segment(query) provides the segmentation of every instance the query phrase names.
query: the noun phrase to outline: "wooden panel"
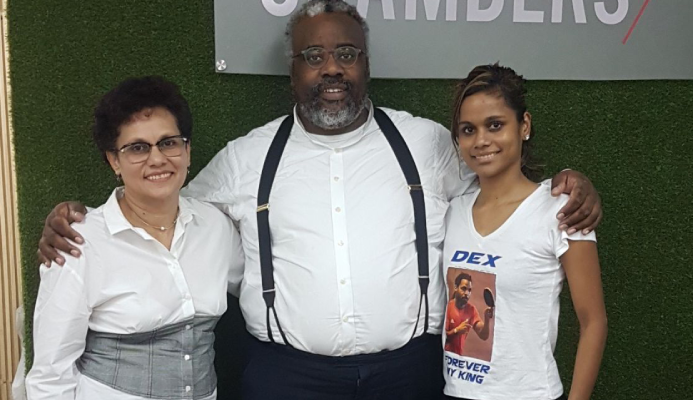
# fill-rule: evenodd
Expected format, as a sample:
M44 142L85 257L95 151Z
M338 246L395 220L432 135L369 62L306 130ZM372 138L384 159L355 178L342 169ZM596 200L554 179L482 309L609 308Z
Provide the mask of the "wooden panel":
M18 231L16 199L16 177L14 167L12 135L10 112L10 88L8 70L7 26L6 13L6 0L3 0L0 10L1 37L0 66L0 306L2 310L2 315L0 319L0 400L10 400L11 385L19 360L21 351L15 325L15 311L20 304L21 298L19 239Z

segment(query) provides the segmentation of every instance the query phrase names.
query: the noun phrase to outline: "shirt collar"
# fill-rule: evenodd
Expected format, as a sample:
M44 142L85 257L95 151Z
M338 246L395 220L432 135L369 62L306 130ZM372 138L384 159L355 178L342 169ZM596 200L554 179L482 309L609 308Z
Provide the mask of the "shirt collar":
M369 98L366 101L366 107L368 110L368 117L364 124L352 131L341 135L352 136L343 142L336 145L330 146L325 142L317 139L315 134L307 132L298 114L297 105L295 105L293 110L294 122L294 129L298 129L301 134L311 142L322 147L336 148L337 147L342 148L350 146L358 142L367 135L378 129L377 124L374 118L373 105Z
M124 187L116 187L106 202L103 207L103 212L105 223L112 236L125 230L133 230L135 227L127 220L122 211L118 202L118 199L122 198L124 191ZM194 217L200 217L199 213L193 207L189 199L179 196L179 212L176 225L186 226Z

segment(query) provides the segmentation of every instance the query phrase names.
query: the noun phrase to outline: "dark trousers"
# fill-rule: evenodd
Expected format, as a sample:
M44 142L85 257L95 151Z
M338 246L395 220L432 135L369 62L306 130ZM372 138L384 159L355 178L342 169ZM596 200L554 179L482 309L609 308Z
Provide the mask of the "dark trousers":
M321 356L300 351L287 346L262 342L254 338L248 339L247 360L242 379L242 400L267 400L271 399L300 400L436 400L441 398L444 381L442 364L443 356L440 336L427 334L413 340L400 349L372 354L339 357Z

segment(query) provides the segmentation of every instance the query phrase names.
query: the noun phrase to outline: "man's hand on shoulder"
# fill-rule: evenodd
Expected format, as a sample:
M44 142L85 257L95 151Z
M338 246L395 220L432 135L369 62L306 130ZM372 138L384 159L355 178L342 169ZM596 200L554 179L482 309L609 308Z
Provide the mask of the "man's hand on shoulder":
M58 251L69 253L76 257L80 256L80 251L67 240L80 244L84 243L83 239L75 230L71 228L70 224L74 222L79 222L84 219L86 212L84 205L78 202L64 202L57 205L51 212L46 219L41 238L39 241L37 254L39 262L49 267L53 261L62 266L65 262L65 258L61 257Z
M577 231L581 231L586 234L594 230L601 221L603 217L600 197L591 181L583 174L576 171L568 170L564 170L555 176L552 180L552 195L557 196L563 193L570 195L569 200L557 215L559 222L559 228L571 234Z

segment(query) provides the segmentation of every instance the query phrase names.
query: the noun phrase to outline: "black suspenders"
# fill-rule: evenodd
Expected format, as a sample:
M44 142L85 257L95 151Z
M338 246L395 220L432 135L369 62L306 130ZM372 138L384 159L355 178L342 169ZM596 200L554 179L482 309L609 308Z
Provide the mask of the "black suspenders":
M273 274L273 259L271 247L271 237L269 223L269 196L279 163L290 134L294 121L293 115L289 115L281 124L270 146L265 159L259 185L257 200L257 217L263 297L267 309L266 314L267 333L270 341L275 342L272 332L270 321L270 310L272 310L279 332L285 344L290 346L285 334L282 329L278 319L274 303L276 293ZM418 280L421 294L417 319L412 336L416 335L422 304L425 308L424 332L428 331L429 308L427 292L429 281L428 244L424 195L418 171L410 151L400 133L387 115L380 109L374 107L374 117L390 145L404 174L413 203L414 213L418 267Z
M266 322L269 339L274 343L270 321L270 308L273 313L281 336L285 344L290 345L280 325L274 305L276 294L273 272L273 259L271 247L271 237L269 225L269 196L281 157L289 137L294 121L293 115L289 115L281 124L270 146L265 159L259 185L257 200L257 221L263 297L266 307Z
M418 262L418 280L421 294L415 327L412 335L412 339L417 331L422 304L424 304L425 308L424 333L428 331L429 308L427 292L429 283L429 267L428 244L424 195L419 173L410 151L400 133L388 116L378 108L374 108L374 117L389 143L400 165L408 186L414 209L415 240Z

